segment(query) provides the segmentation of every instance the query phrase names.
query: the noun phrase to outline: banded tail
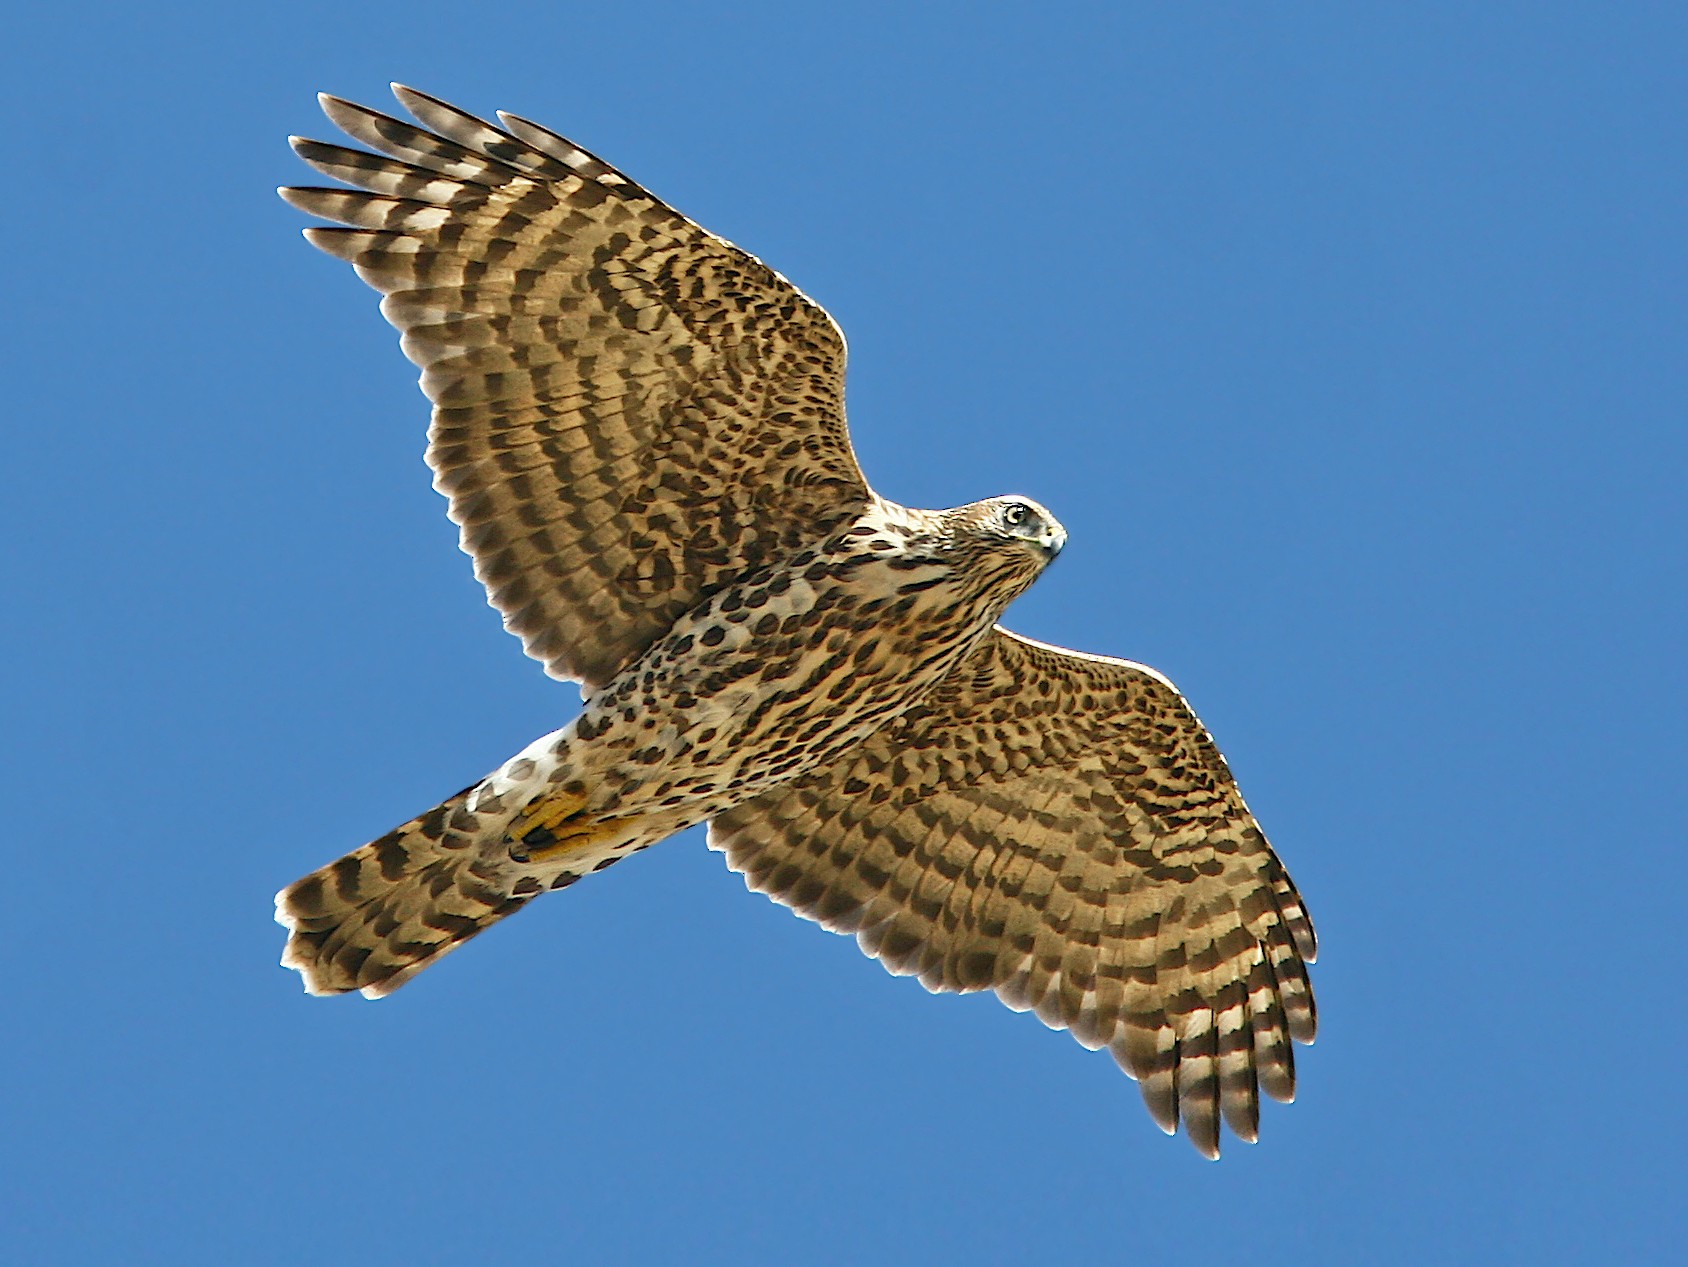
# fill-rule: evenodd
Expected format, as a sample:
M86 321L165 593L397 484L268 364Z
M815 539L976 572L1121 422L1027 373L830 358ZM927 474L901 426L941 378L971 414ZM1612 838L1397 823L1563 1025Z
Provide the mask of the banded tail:
M276 897L276 920L291 931L281 963L302 973L307 992L318 996L359 990L370 999L385 996L468 939L515 911L549 887L563 887L579 874L554 863L524 862L512 857L506 832L511 817L489 796L470 809L479 783L372 842L286 887Z

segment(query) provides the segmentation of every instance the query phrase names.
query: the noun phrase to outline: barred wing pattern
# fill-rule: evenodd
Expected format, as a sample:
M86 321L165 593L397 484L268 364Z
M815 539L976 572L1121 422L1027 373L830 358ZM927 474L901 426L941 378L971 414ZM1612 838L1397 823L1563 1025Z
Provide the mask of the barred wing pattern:
M380 155L295 137L294 148L310 165L355 189L291 188L280 191L297 208L350 227L307 229L312 244L355 265L360 276L385 295L381 311L398 328L434 407L428 458L493 606L553 676L601 686L704 596L858 514L872 496L850 447L843 408L844 339L829 316L776 272L677 213L600 160L536 124L501 113L502 129L424 94L395 85L394 92L424 129L327 95L323 109L342 130Z
M1198 1150L1217 1157L1221 1115L1239 1138L1257 1138L1260 1089L1283 1101L1294 1097L1293 1041L1312 1042L1316 1015L1306 970L1316 951L1313 929L1290 879L1256 824L1212 740L1175 688L1144 666L1051 648L999 629L929 697L835 766L765 794L713 820L709 840L752 887L833 930L855 934L862 949L898 975L916 975L932 992L993 989L1011 1009L1028 1010L1092 1048L1107 1047L1139 1084L1150 1114L1170 1134L1181 1120Z

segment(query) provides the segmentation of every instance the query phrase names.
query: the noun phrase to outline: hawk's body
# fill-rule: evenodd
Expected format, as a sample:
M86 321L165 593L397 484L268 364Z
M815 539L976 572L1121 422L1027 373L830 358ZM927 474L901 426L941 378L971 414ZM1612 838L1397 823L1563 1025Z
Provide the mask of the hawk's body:
M436 406L429 456L494 604L554 674L584 682L584 712L463 793L282 892L277 915L292 931L285 957L313 992L386 994L476 932L538 896L700 821L747 881L935 989L989 989L1093 1046L1110 1046L1167 1130L1182 1117L1199 1148L1216 1154L1221 1113L1245 1139L1256 1133L1258 1090L1293 1095L1291 1039L1312 1040L1311 924L1207 734L1169 683L1140 666L1047 648L1002 631L995 621L1058 551L1066 536L1047 511L1023 498L997 498L942 513L901 508L873 494L857 468L842 417L843 343L828 317L774 272L699 228L562 138L506 115L504 131L402 88L399 96L432 133L330 98L324 105L347 132L403 162L313 142L295 142L309 162L367 191L286 190L292 202L355 227L309 232L378 287Z

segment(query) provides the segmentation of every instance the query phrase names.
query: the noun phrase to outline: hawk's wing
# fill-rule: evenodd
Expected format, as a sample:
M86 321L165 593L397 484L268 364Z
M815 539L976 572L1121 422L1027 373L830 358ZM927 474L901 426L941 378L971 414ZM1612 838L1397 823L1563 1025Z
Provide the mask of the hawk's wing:
M1287 1101L1295 1091L1291 1039L1312 1042L1316 1020L1305 965L1315 957L1315 936L1295 888L1250 813L1211 738L1175 688L1144 666L1047 647L999 629L922 703L832 767L767 793L713 820L709 839L751 886L836 931L854 933L864 951L935 991L992 989L1015 1010L1029 1010L1091 1047L1107 1046L1140 1085L1151 1114L1170 1133L1182 1116L1192 1143L1217 1156L1220 1114L1246 1140L1258 1134L1258 1089Z
M503 130L420 93L395 86L397 97L430 131L332 97L322 97L325 113L350 136L392 158L296 138L295 149L311 166L358 189L284 189L294 206L352 227L307 229L311 242L348 262L377 290L435 407L427 457L493 605L551 674L600 686L707 593L859 512L871 496L849 444L843 405L844 339L829 315L765 265L685 218L585 151L533 123L502 114Z

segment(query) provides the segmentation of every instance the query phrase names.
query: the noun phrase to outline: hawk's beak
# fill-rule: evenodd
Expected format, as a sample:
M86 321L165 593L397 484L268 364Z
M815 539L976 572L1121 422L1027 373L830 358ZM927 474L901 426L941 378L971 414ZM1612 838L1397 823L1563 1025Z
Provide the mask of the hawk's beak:
M1052 561L1061 551L1066 543L1067 537L1065 530L1057 526L1049 528L1038 538L1038 543L1043 550L1047 557L1048 561Z

